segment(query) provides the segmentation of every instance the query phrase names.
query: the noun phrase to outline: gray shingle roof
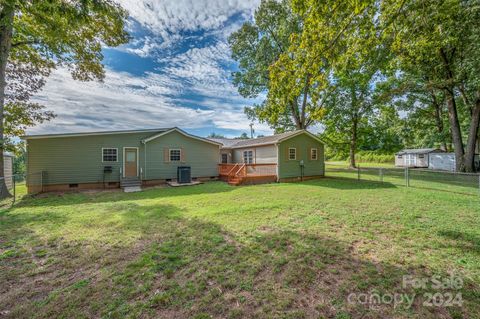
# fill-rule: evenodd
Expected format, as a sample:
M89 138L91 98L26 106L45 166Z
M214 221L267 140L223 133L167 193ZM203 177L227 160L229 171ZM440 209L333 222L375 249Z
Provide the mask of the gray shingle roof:
M293 135L299 134L299 131L292 131L268 136L250 139L238 139L216 138L210 138L210 140L217 142L222 143L224 148L238 148L249 147L253 146L274 144Z
M155 129L149 129L127 130L105 131L82 132L74 133L63 133L32 135L28 135L22 136L23 139L46 138L66 137L77 136L101 135L118 134L141 133L157 133L167 131L172 128L157 128Z
M238 140L237 139L219 138L208 138L208 139L213 141L219 143L223 144L223 147L226 148L230 148L238 142Z
M397 153L397 154L401 155L402 154L426 154L434 152L443 152L442 150L434 148L422 148L420 149L405 149Z

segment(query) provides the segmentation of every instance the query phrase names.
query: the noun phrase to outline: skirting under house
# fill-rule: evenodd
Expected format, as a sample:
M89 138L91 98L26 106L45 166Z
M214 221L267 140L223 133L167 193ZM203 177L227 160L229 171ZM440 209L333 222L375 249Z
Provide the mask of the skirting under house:
M29 193L91 189L106 189L124 187L150 186L172 182L185 183L222 179L234 185L300 180L324 175L324 146L317 136L302 130L253 139L208 139L189 134L178 128L60 134L24 136L27 146L27 186Z

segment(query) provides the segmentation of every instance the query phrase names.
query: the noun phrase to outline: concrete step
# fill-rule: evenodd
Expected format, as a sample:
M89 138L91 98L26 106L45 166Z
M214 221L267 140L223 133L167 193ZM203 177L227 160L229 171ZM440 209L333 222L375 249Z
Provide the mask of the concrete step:
M121 187L132 186L141 186L142 183L139 181L137 182L129 182L121 183L120 185Z
M129 187L124 187L123 190L124 192L129 193L134 192L138 192L142 190L140 186L127 186Z
M123 189L123 187L134 186L141 186L142 183L141 180L137 179L124 179L120 181L120 185Z

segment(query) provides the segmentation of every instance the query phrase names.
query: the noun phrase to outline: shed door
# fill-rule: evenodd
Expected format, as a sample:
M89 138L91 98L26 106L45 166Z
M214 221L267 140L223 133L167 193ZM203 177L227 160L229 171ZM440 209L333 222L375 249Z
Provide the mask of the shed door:
M416 154L406 154L405 158L405 162L406 166L411 167L417 166L416 165Z
M124 177L134 177L138 176L138 153L136 148L125 148L124 151Z

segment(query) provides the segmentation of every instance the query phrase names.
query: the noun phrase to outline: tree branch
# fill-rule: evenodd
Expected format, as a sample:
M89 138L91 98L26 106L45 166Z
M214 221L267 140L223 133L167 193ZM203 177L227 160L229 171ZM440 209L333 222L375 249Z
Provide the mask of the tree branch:
M40 41L34 40L31 40L27 41L23 41L12 43L11 47L14 48L25 45L29 45L40 44Z

